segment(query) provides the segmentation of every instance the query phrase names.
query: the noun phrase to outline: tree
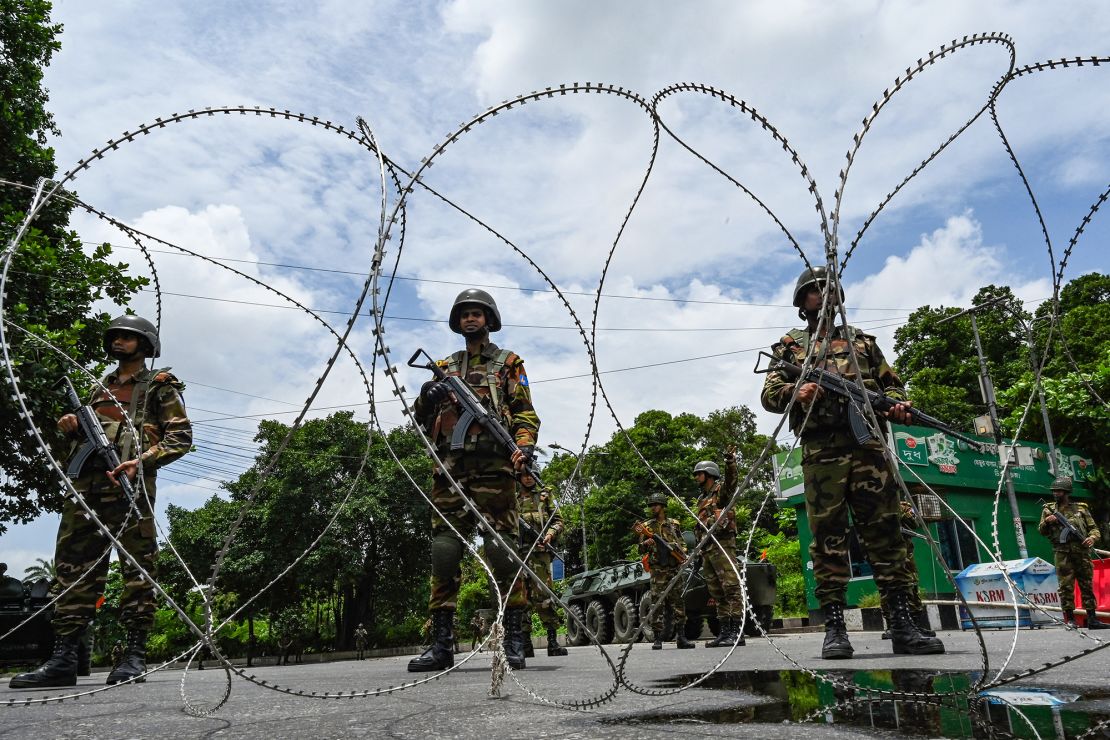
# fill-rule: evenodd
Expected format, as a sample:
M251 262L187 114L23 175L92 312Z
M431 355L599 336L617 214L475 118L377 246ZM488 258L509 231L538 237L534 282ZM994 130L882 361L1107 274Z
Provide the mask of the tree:
M56 578L56 571L54 561L41 558L36 558L37 565L28 566L25 570L24 583L32 583L41 580L54 581Z
M107 262L111 249L106 243L86 254L77 235L66 228L73 205L55 197L38 216L13 258L6 288L4 319L20 328L5 325L13 368L35 420L56 456L64 456L69 447L53 427L61 411L61 400L51 386L61 375L74 372L70 363L24 334L23 330L51 342L80 366L94 365L99 372L103 355L101 335L111 317L108 313L93 311L92 306L106 297L123 306L147 280L126 275L127 264ZM60 24L50 24L51 3L44 0L0 0L0 207L0 244L7 248L23 219L36 180L55 175L54 150L46 145L48 136L61 134L45 106L49 96L42 86L43 71L59 47ZM0 394L0 528L2 534L8 522L27 523L44 510L59 510L61 499L55 474L45 465L4 382L4 392Z

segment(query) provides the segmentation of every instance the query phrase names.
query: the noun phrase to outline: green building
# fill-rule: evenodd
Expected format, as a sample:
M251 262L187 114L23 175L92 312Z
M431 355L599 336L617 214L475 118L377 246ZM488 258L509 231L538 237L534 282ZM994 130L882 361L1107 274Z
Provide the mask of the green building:
M892 435L900 472L946 563L935 558L926 540L914 539L914 554L920 574L922 589L932 597L944 598L956 594L951 578L969 565L989 560L996 539L993 523L997 521L997 538L1004 561L1020 558L1008 495L1000 479L1002 466L999 448L990 443L986 452L975 451L968 445L930 428L892 425ZM1001 447L1016 463L1009 466L1029 556L1053 562L1052 545L1036 531L1043 503L1052 499L1049 487L1053 479L1047 446L1039 443L1021 441ZM805 506L800 449L775 455L779 503L796 509L808 609L816 614L820 607L813 595L815 586L809 552L811 538ZM1074 498L1089 498L1086 482L1095 478L1092 460L1077 449L1057 447L1057 466L1061 475L1071 475L1075 482ZM859 604L859 598L877 591L869 566L853 530L850 536L850 557L853 576L846 595L850 606Z

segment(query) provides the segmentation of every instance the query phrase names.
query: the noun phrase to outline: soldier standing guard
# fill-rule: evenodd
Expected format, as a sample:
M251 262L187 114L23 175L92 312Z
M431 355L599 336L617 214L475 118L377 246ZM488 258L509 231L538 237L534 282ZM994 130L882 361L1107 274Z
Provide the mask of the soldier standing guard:
M356 660L360 660L364 659L368 638L368 633L364 626L360 621L353 634L356 651Z
M725 516L726 520L714 533L717 543L707 545L703 551L702 573L710 597L715 600L720 629L716 638L705 643L708 648L746 645L742 633L744 606L741 587L734 566L736 562L736 527L734 511L729 510ZM719 467L712 461L701 461L694 467L694 476L699 488L699 497L695 507L699 524L697 531L699 540L706 537L709 529L718 518L736 486L737 476L735 448L730 446L725 455L726 473L722 483Z
M1102 629L1110 627L1099 620L1093 586L1093 569L1088 551L1100 538L1100 531L1086 504L1082 502L1070 502L1070 495L1073 485L1071 477L1061 476L1056 478L1050 486L1055 500L1044 505L1038 529L1041 534L1052 541L1059 586L1059 594L1064 623L1075 625L1074 612L1074 584L1078 582L1083 606L1086 612L1087 629ZM1061 518L1071 524L1075 532L1070 531L1061 524Z
M89 403L123 462L113 470L106 470L99 457L91 456L72 485L109 531L116 532L128 521L118 538L124 549L154 577L157 548L153 511L157 469L189 452L192 444L192 432L181 395L184 385L165 369L155 370L145 367L145 359L160 356L160 342L156 327L149 321L133 314L113 319L103 337L105 353L120 363L94 391ZM78 650L106 581L108 558L100 558L108 541L79 504L67 497L63 507L56 546L56 589L61 592L52 621L56 640L52 656L37 670L15 676L9 684L13 689L76 685ZM127 647L106 680L109 685L130 680L143 681L147 633L153 625L155 604L153 585L121 553L120 562L124 585L120 603L120 621L127 629ZM134 486L141 518L134 518L130 503L117 481L120 474L135 480L142 460L143 487ZM77 440L78 421L72 413L59 418L58 429ZM124 413L140 436L136 441L124 420ZM71 457L80 448L75 442Z
M501 329L501 318L493 298L483 290L467 288L456 297L449 316L450 329L464 336L467 347L436 363L448 374L463 377L486 407L497 414L512 434L519 449L511 454L477 423L468 432L463 450L452 450L450 441L460 413L447 384L434 379L425 383L414 405L414 416L428 434L447 470L493 528L514 548L518 540L516 472L524 468L533 455L540 422L533 408L528 380L521 357L492 343L488 335ZM453 624L464 549L463 541L433 512L432 527L430 611L433 623L433 645L407 665L410 672L440 671L453 666ZM516 578L517 565L499 545L491 542L484 548L502 594L506 598L504 647L509 666L517 670L525 667L522 618L527 601L523 579ZM478 525L450 485L445 471L435 470L431 500L464 538L471 538Z
M648 555L650 570L650 591L655 614L652 626L655 638L652 650L661 650L665 624L665 611L668 606L673 610L673 621L678 649L692 649L696 645L685 636L686 612L680 588L673 587L667 595L665 603L661 602L662 595L668 584L679 573L681 562L656 541L652 535L657 535L673 550L685 556L685 547L679 522L675 519L666 517L665 507L668 498L663 494L657 493L650 496L648 501L652 517L633 528L642 538L639 544L640 551Z
M528 525L540 538L527 561L528 566L541 578L549 590L554 588L551 576L551 566L555 556L550 548L564 529L562 517L554 506L549 491L537 489L535 479L525 471L520 474L520 497L518 502L521 525L521 556L531 548L534 537L524 525ZM567 649L558 644L557 630L561 620L551 599L533 580L527 577L526 584L530 609L534 609L546 629L548 641L547 652L549 656L567 656ZM530 629L530 615L526 614L522 621L525 629ZM525 645L526 652L530 653L531 640L527 639Z
M807 514L813 539L809 548L816 582L815 596L824 609L826 631L822 649L822 659L850 658L854 651L848 638L844 617L846 588L851 575L848 554L849 513L864 542L879 592L890 599L892 647L895 654L932 654L945 652L940 639L923 635L912 619L911 590L917 587L906 565L907 553L900 529L898 485L883 453L883 442L877 437L859 445L849 428L848 400L838 394L826 393L815 383L804 383L799 389L789 420L792 431L800 437ZM894 422L906 423L908 403L902 383L884 358L874 338L850 326L833 326L835 301L831 295L821 334L817 334L827 275L824 266L804 270L795 284L793 304L808 327L791 331L772 347L773 356L801 366L810 352L824 370L844 376L846 383L855 383L854 354L865 386L900 401L887 414ZM783 413L795 390L793 382L785 372L773 369L767 374L761 396L762 406L770 412Z

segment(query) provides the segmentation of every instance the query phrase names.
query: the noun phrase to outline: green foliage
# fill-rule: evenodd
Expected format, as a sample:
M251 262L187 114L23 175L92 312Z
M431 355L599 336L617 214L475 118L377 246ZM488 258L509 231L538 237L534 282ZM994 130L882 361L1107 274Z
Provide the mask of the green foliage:
M40 212L12 260L6 286L5 317L20 328L3 327L11 348L12 362L33 417L57 456L65 457L69 444L57 433L54 422L61 412L61 398L51 386L62 374L70 374L83 385L73 368L92 365L95 373L102 369L101 335L111 316L92 307L106 298L121 306L148 280L126 276L127 264L109 262L110 248L104 244L87 254L76 234L66 229L72 205L55 198ZM51 4L42 0L0 0L0 151L0 171L4 179L30 186L55 174L54 151L46 146L47 136L60 134L45 107L48 97L42 85L43 70L59 47L60 25L50 23ZM38 450L8 393L0 394L0 468L5 474L0 483L0 535L8 522L26 523L45 510L60 510L60 486ZM0 243L6 247L17 232L31 198L30 189L0 183ZM51 343L67 355L63 358L22 332L26 331Z
M857 606L860 608L878 608L881 603L881 596L878 591L874 591L865 594L859 598Z
M777 576L776 585L778 604L777 613L782 616L803 616L808 614L805 598L805 585L802 567L802 560L798 544L796 514L793 508L782 508L774 515L780 529L774 534L768 533L757 543L769 562L775 565Z
M56 570L54 561L41 558L36 559L37 564L30 566L25 569L24 583L32 583L39 580L43 580L54 581L56 577Z

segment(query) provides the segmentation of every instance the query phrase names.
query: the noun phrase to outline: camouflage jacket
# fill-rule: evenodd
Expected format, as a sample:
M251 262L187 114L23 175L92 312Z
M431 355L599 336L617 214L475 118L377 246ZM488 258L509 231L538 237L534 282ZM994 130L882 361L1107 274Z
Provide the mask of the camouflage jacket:
M101 382L104 388L96 387L88 401L102 425L109 440L118 445L121 461L141 457L145 475L153 475L155 470L179 458L192 449L192 430L181 394L186 386L167 370L144 369L135 375L121 378L117 371L106 376ZM141 440L136 446L124 418L126 413L135 429L141 431ZM81 444L80 440L74 445L73 452Z
M514 353L502 350L488 341L477 355L468 358L465 349L436 363L448 374L463 376L462 367L467 366L464 378L488 409L496 411L513 436L518 446L536 445L540 421L533 407L529 385L522 359ZM458 406L449 398L436 406L427 403L418 395L414 405L415 417L442 453L449 454L452 434L460 414ZM508 451L501 449L492 436L475 423L467 434L464 451L484 453L508 457Z
M719 479L707 490L701 490L695 507L697 517L702 526L697 526L697 536L699 540L705 536L707 528L711 526L727 503L736 487L737 479L737 466L735 457L726 458L724 480ZM735 536L736 532L735 514L730 511L726 521L717 530L715 535L717 538Z
M666 542L685 554L685 542L682 537L681 525L677 519L667 518L661 523L655 517L641 522L641 526L653 534L658 534ZM661 548L657 548L653 538L642 538L639 544L639 548L641 552L649 555L649 562L652 568L676 568L679 564L674 559L662 552Z
M873 336L848 326L846 337L842 326L834 326L826 349L822 340L813 340L808 329L793 329L771 348L775 358L783 358L799 366L803 365L811 343L815 343L816 366L854 381L855 377L850 354L854 349L866 389L884 393L895 400L906 400L907 396L901 380L886 361ZM804 439L847 433L848 421L848 400L837 394L826 392L815 402L807 422L806 410L801 403L795 403L790 413L790 425L793 432ZM762 406L769 412L783 413L794 389L794 381L782 371L767 372L761 396Z
M543 536L551 532L553 544L564 531L564 522L559 514L549 493L545 490L536 488L528 489L521 485L518 500L518 517ZM521 537L527 539L526 535L522 531ZM544 529L545 524L549 525Z
M1097 544L1101 537L1101 533L1086 503L1080 502L1069 502L1065 507L1058 507L1057 502L1053 501L1044 505L1038 527L1038 531L1044 536L1052 541L1054 549L1066 549L1072 545L1080 544L1073 536L1069 539L1063 527L1056 521L1048 518L1055 514L1060 514L1066 518L1084 538L1092 536Z

